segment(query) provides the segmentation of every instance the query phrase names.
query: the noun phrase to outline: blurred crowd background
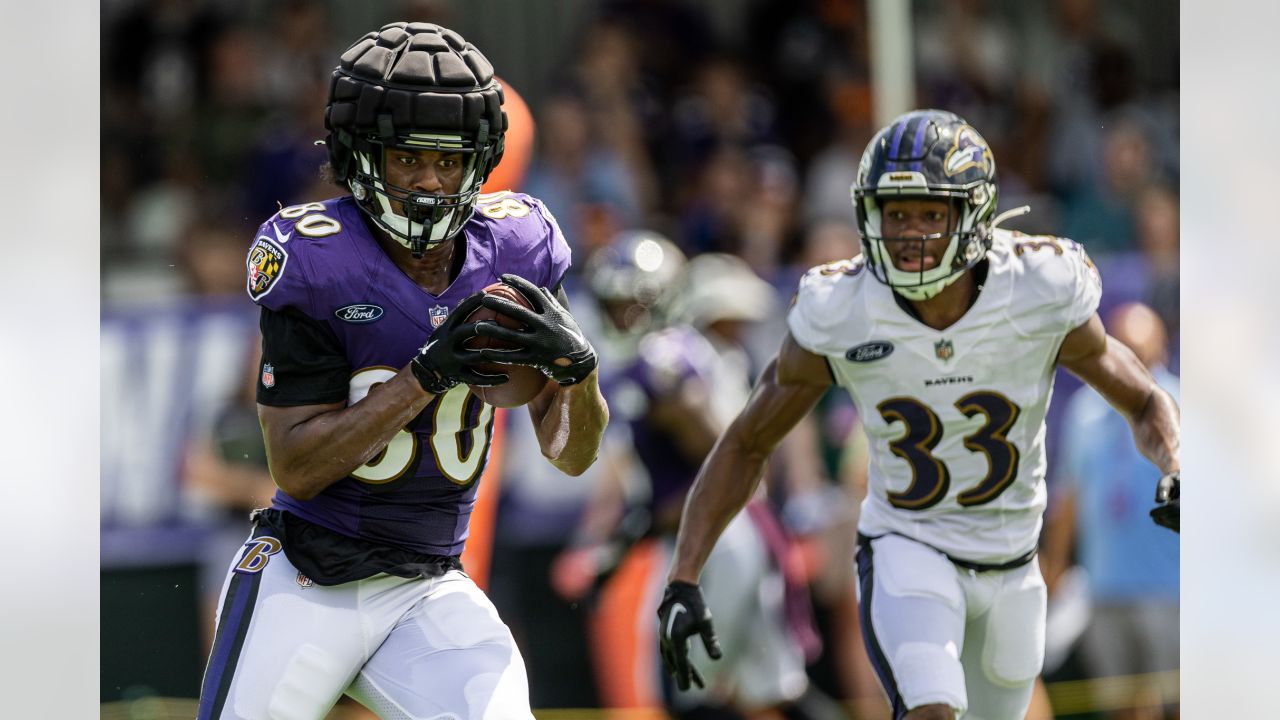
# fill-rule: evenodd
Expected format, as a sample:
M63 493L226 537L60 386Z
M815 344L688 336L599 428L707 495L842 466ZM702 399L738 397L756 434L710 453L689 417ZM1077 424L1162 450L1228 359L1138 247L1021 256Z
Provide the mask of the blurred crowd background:
M734 256L759 285L760 308L733 332L752 377L778 344L787 301L804 269L860 252L848 193L862 149L880 124L904 108L876 108L871 59L877 42L908 43L915 106L949 109L968 119L990 141L999 169L1002 210L1029 203L1034 211L1009 226L1082 241L1102 271L1104 320L1175 391L1179 366L1178 3L1134 0L914 0L902 39L872 33L873 0L634 0L327 2L106 0L102 5L102 702L195 697L225 565L247 531L247 510L265 503L271 491L253 403L257 313L244 294L244 255L258 225L281 207L336 195L319 177L326 86L338 54L361 34L394 20L438 21L480 46L529 112L534 144L524 152L514 146L505 163L526 166L512 187L545 200L575 251L569 286L575 310L590 314L588 261L639 228L663 235L691 258ZM1177 715L1178 549L1145 518L1155 473L1129 450L1127 431L1073 377L1062 375L1050 415L1050 496L1042 563L1052 593L1046 678L1057 717L1169 717ZM628 560L615 558L588 591L565 578L598 483L529 470L526 421L511 422L484 481L497 490L479 574L522 645L537 708L598 707L652 701L653 687L616 687L617 652L654 652L636 641L619 648L609 586L629 580ZM843 392L833 392L770 468L781 479L770 493L803 565L823 649L809 665L812 682L859 717L882 717L882 705L853 631L850 527L866 460L857 415ZM625 436L611 455L627 466Z

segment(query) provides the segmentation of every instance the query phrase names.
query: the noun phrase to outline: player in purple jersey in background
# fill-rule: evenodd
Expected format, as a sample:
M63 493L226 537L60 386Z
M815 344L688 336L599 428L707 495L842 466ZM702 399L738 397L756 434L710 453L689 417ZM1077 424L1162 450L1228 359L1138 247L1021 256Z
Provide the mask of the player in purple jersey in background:
M528 406L541 451L557 469L578 476L595 460L609 413L597 386L596 353L568 311L560 285L570 264L570 251L555 221L539 200L513 192L480 195L478 189L502 157L506 117L492 67L479 50L449 29L427 23L394 23L366 35L344 52L332 77L325 117L331 176L350 195L281 209L261 226L247 256L247 292L260 307L263 355L256 397L272 475L278 487L270 508L255 512L252 535L231 563L199 705L199 718L321 718L344 692L385 718L531 718L524 664L510 632L459 563L478 482L487 460L494 411L467 388L502 384L507 376L477 369L481 362L534 366L548 376L546 387ZM467 319L483 306L523 322L521 331ZM499 280L525 295L532 310L481 291ZM502 340L507 349L468 349L477 336Z
M749 359L735 330L765 319L771 307L773 291L739 257L708 253L689 261L673 243L655 232L640 230L622 233L589 260L583 275L605 319L601 335L609 339L611 371L604 387L617 423L630 432L633 455L647 481L643 490L628 493L617 478L604 474L583 518L574 546L556 562L556 590L576 601L616 568L629 544L643 538L656 538L669 557L686 492L720 431L746 401L750 386ZM663 694L667 712L679 720L724 720L763 716L803 720L843 717L834 703L809 685L805 670L806 655L819 651L804 590L783 572L789 542L763 495L732 520L711 555L704 578L708 602L719 614L725 659L709 670L701 689L677 694L669 683ZM651 597L639 622L653 632L657 618L648 610L662 591L665 562L657 564L645 590Z

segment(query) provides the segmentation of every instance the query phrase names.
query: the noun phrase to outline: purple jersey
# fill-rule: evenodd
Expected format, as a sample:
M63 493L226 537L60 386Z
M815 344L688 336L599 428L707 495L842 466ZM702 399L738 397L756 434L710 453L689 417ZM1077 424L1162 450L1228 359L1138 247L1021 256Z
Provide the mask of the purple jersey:
M432 295L409 278L378 245L351 196L285 208L262 225L248 256L248 292L255 302L271 311L297 311L331 330L343 350L350 373L348 404L356 403L410 361L432 332L463 299L498 281L503 272L519 275L539 286L555 288L570 266L570 251L556 223L540 201L521 193L504 192L480 196L475 213L456 241L467 248L461 272L440 296ZM433 400L376 458L306 502L277 491L272 505L343 535L428 554L452 555L462 552L479 478L487 462L494 410L460 385ZM269 365L264 365L261 383L269 387L277 381Z
M676 326L648 335L641 341L637 358L617 375L605 390L607 395L634 393L638 390L644 399L643 404L624 400L615 405L622 407L646 408L658 399L680 392L686 383L695 382L704 384L710 393L714 388L714 369L717 364L716 352L707 340L691 327ZM649 506L652 512L683 496L692 484L703 458L691 459L680 452L669 432L650 423L647 412L642 411L627 418L632 434L636 455L649 474L652 490Z

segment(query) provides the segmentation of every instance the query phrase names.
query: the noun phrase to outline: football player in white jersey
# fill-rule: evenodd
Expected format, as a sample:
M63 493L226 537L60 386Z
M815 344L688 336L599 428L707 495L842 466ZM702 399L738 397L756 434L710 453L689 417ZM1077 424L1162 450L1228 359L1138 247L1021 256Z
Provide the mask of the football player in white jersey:
M758 382L746 407L720 438L688 495L660 615L660 644L664 660L682 688L696 672L688 660L689 641L698 634L712 657L718 656L712 620L696 582L716 538L755 490L769 454L833 383L852 394L870 440L869 492L861 507L857 559L865 645L897 718L1006 720L1024 717L1043 660L1046 593L1035 555L1045 502L1045 418L1056 366L1063 366L1093 387L1128 419L1138 449L1163 472L1156 502L1174 501L1179 470L1178 407L1127 348L1108 337L1096 312L1101 291L1099 275L1081 246L1069 240L998 230L996 167L990 148L975 129L952 113L927 109L904 114L876 134L864 153L852 192L863 246L862 256L811 269L801 281L781 348Z

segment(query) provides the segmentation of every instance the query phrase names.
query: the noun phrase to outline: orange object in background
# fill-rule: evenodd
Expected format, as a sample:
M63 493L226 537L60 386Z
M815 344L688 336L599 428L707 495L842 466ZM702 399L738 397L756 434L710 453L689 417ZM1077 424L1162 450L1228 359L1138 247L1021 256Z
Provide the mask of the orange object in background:
M503 86L504 99L503 108L508 118L508 128L506 132L503 158L482 186L482 192L487 193L505 190L519 191L531 160L535 134L535 122L528 106L520 95L511 85L500 78L495 78Z
M654 595L650 589L657 572L668 561L661 545L652 538L636 543L627 553L613 576L603 587L589 626L600 697L603 707L628 710L625 718L632 720L665 718L658 680L657 634Z
M502 473L505 427L507 420L507 411L500 408L494 410L493 427L488 463L480 478L475 502L470 519L469 533L461 558L464 570L481 589L487 592L489 575L492 562L496 516Z

